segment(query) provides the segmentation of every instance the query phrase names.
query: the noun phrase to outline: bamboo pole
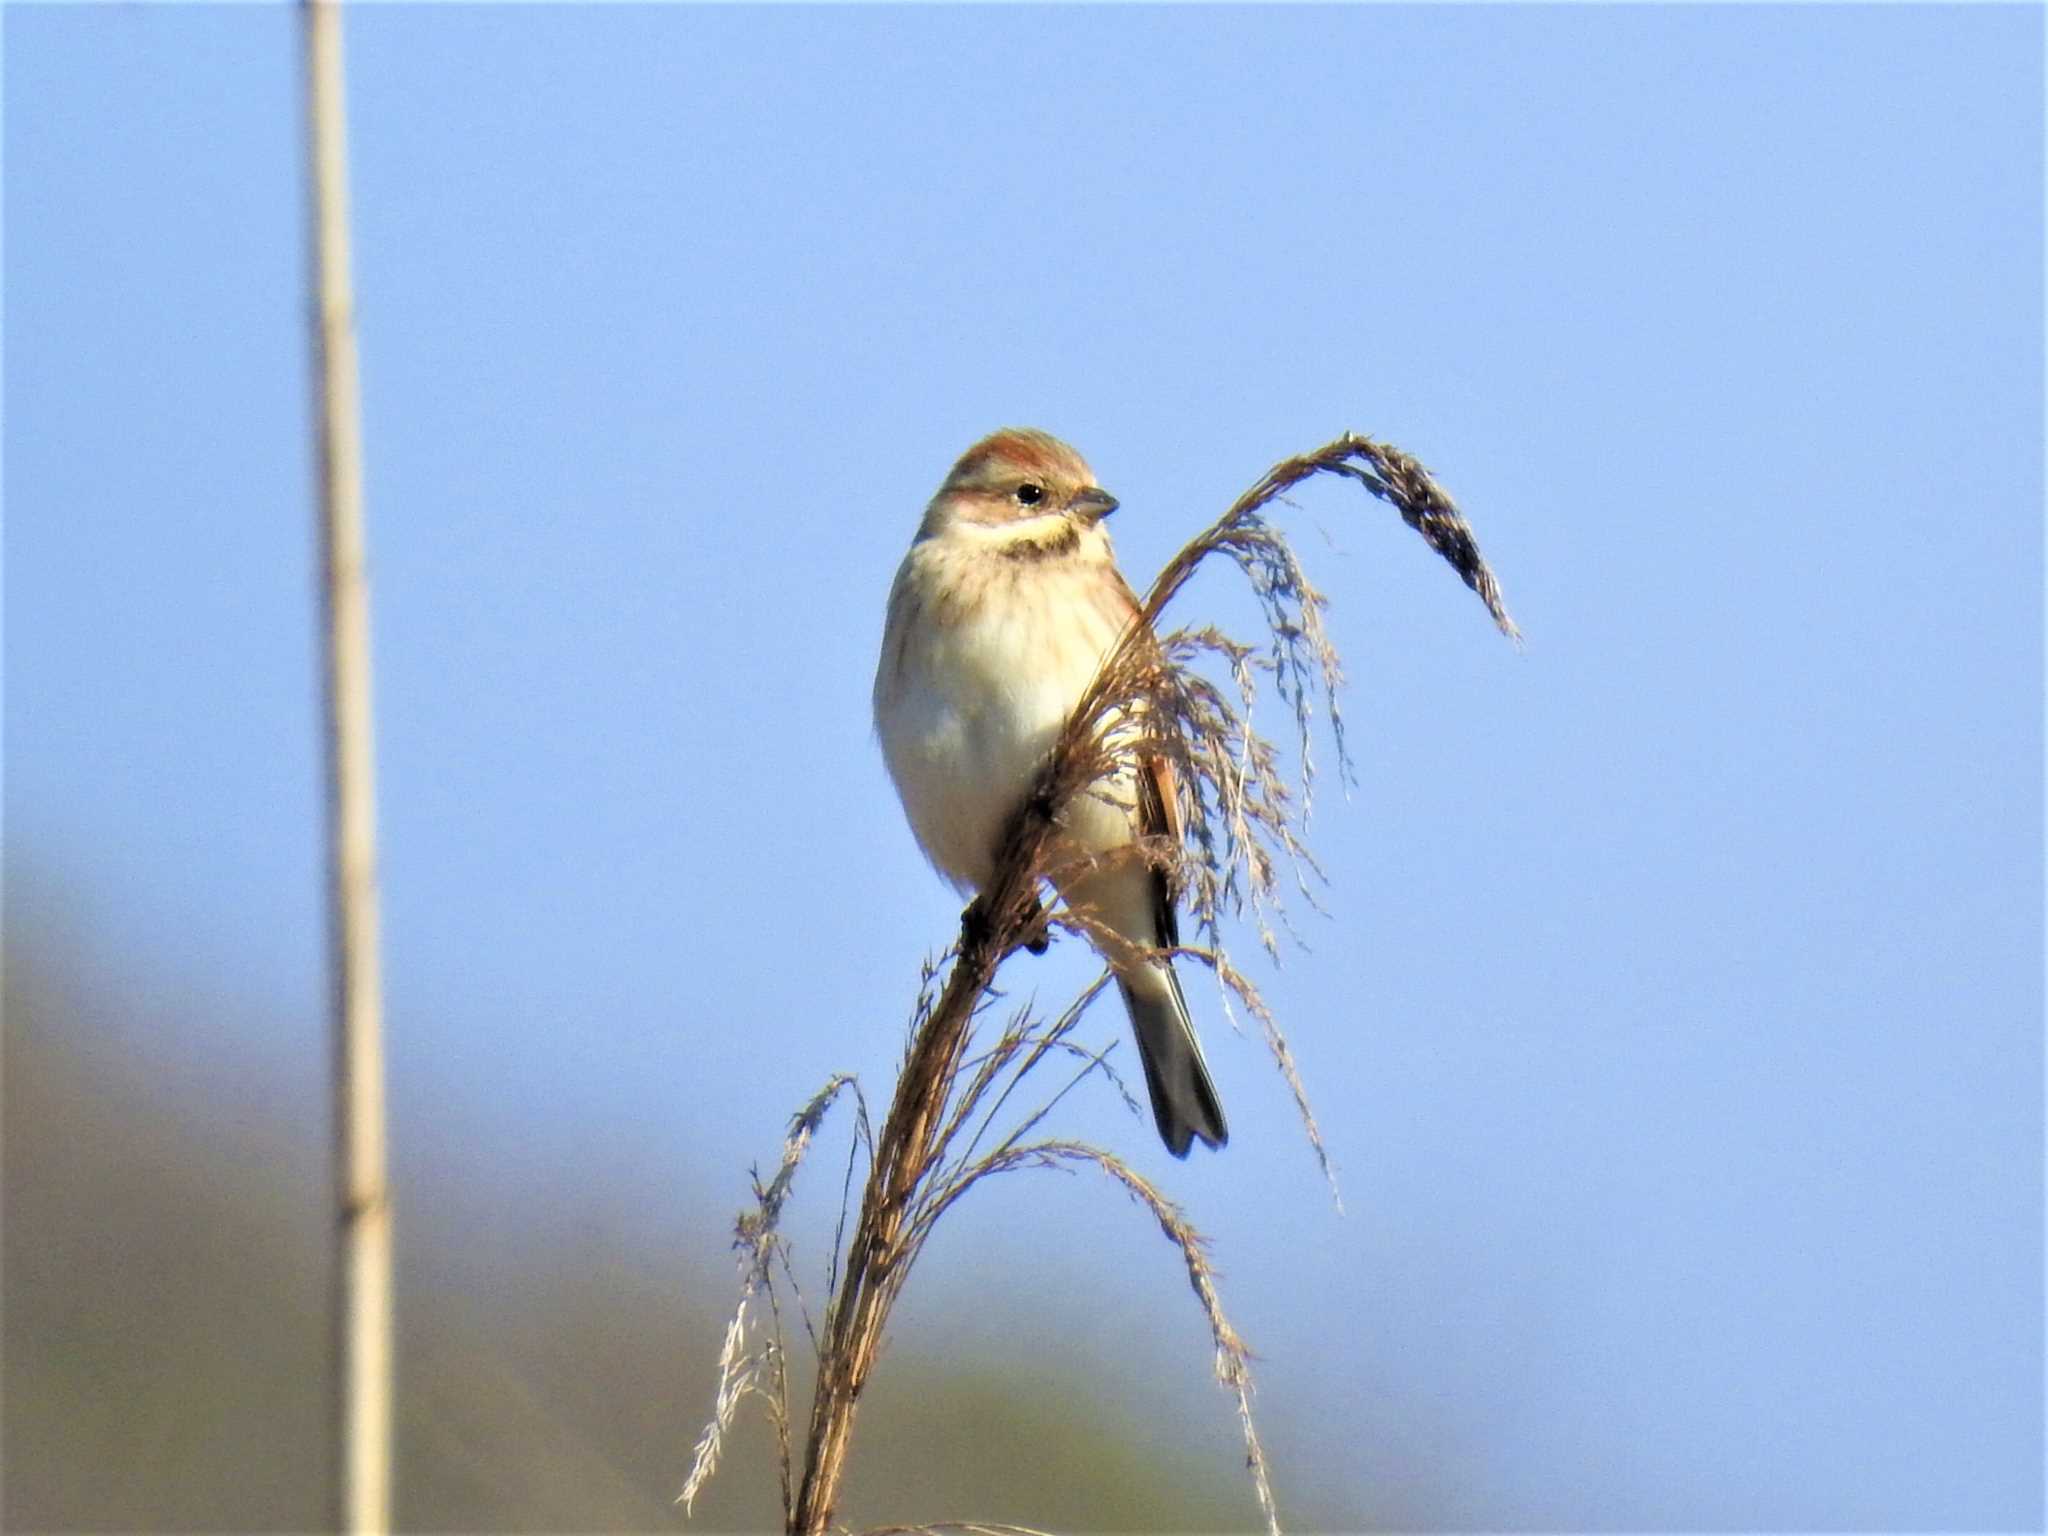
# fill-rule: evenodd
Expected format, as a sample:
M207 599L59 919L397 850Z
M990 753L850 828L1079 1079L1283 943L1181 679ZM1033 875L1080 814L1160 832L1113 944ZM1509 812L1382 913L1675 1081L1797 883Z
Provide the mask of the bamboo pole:
M340 6L336 0L303 0L315 288L318 297L314 341L319 439L330 922L338 1224L334 1274L333 1377L336 1454L334 1529L356 1533L387 1532L391 1507L392 1235L386 1164L368 611L362 516L359 391L353 330Z

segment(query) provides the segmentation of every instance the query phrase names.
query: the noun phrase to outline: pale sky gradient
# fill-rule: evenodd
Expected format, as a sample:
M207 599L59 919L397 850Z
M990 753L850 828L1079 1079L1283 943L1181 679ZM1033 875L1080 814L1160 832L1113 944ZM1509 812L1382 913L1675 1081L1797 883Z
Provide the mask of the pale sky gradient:
M921 956L948 938L959 904L916 855L873 747L867 699L886 586L922 504L960 448L999 424L1041 425L1075 442L1123 504L1113 528L1135 581L1276 458L1359 428L1415 451L1459 496L1529 638L1518 655L1419 540L1349 486L1307 490L1292 521L1348 659L1356 789L1324 794L1314 831L1332 886L1271 985L1340 1169L1347 1210L1334 1213L1271 1063L1191 985L1234 1138L1179 1165L1103 1090L1070 1098L1058 1126L1124 1151L1213 1234L1227 1299L1255 1348L1277 1472L1417 1493L1417 1520L1445 1528L2007 1529L2043 1518L2042 13L2038 8L540 9L393 6L351 11L348 38L371 543L395 1169L404 1213L508 1231L563 1211L615 1244L709 1259L790 1110L838 1068L885 1094ZM279 1007L262 1037L109 1025L193 1115L278 1114L325 1138L305 338L294 20L278 9L5 7L6 898L10 934L73 922L119 974L217 975ZM1178 1264L1113 1191L1042 1177L987 1189L936 1247L898 1325L992 1362L1099 1351L1116 1388L1229 1459L1236 1434ZM1006 985L1056 1001L1091 970L1076 952L1012 963ZM1220 580L1185 611L1244 614ZM461 1261L409 1250L405 1284Z

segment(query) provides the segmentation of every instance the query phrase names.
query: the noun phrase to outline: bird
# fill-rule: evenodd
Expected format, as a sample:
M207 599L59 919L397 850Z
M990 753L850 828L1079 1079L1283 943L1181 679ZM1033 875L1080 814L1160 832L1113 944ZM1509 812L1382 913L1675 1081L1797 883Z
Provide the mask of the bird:
M886 765L917 844L937 871L963 893L980 891L991 880L1006 826L1033 789L1067 718L1141 607L1118 567L1104 521L1119 506L1075 449L1040 429L1004 428L982 439L959 457L928 504L892 585L873 691L874 723ZM1177 913L1170 878L1136 846L1138 837L1180 837L1180 804L1171 763L1132 747L1091 791L1073 795L1057 813L1047 868L1062 901L1148 952L1178 945ZM1229 1139L1225 1118L1170 956L1122 954L1108 957L1130 1019L1158 1131L1169 1153L1185 1159L1195 1139L1219 1150Z

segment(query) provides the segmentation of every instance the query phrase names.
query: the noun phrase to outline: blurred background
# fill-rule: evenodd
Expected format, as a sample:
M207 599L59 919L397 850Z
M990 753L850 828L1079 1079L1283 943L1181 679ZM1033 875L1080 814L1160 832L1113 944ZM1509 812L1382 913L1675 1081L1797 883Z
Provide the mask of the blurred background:
M348 14L354 234L366 425L398 1280L402 1525L438 1529L670 1529L735 1287L729 1225L795 1109L836 1069L885 1098L923 958L949 940L960 905L917 856L872 743L867 696L887 585L925 499L961 448L998 424L1041 425L1075 442L1123 504L1113 530L1137 582L1275 459L1359 428L1415 451L1459 496L1529 638L1519 655L1421 542L1350 485L1306 487L1288 517L1347 655L1351 790L1326 774L1314 834L1331 885L1277 972L1242 948L1289 1030L1342 1179L1335 1210L1266 1052L1191 984L1234 1139L1181 1165L1099 1084L1066 1100L1055 1124L1130 1157L1212 1236L1226 1303L1253 1346L1282 1517L1299 1529L2021 1529L2043 1520L2042 14L2038 8L688 9L391 6ZM328 1117L301 114L297 18L277 7L5 7L5 1506L12 1528L299 1528L322 1519ZM1179 1261L1144 1214L1103 1184L1037 1175L991 1184L950 1218L903 1304L855 1442L849 1522L976 1517L1074 1529L1255 1527L1236 1425ZM773 1525L768 1432L750 1419L694 1526ZM791 1221L800 1275L821 1275L847 1149L843 1119L820 1141ZM1094 970L1071 942L1004 972L1011 997L1058 1004ZM1184 617L1247 625L1244 597L1219 575L1189 592Z

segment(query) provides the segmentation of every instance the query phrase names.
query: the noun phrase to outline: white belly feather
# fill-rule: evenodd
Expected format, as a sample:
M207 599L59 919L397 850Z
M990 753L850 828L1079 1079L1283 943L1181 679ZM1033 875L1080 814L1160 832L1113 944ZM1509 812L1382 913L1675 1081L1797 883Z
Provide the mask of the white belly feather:
M1071 559L1011 569L984 553L932 548L934 541L914 547L898 576L873 703L883 753L918 842L940 872L965 890L986 882L1006 822L1027 793L1065 721L1119 632L1084 585L1101 581L1101 571ZM1130 841L1128 819L1098 801L1070 805L1067 827L1072 842L1097 853ZM962 578L974 580L982 600L949 605L937 600L940 586Z

